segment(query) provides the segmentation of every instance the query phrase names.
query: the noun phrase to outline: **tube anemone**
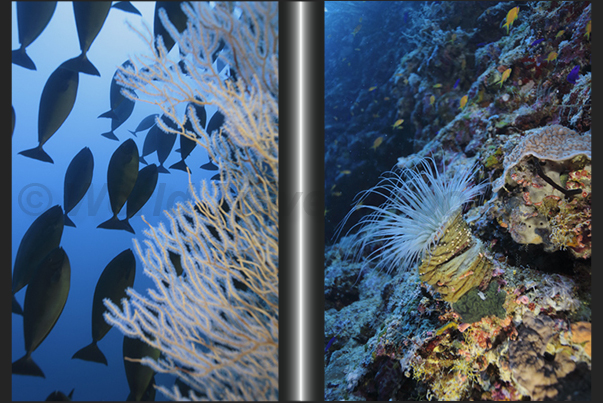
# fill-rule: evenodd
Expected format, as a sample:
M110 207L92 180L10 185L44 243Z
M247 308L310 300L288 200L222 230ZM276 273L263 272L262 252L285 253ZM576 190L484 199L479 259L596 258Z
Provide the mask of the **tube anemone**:
M377 267L388 271L402 267L409 268L421 259L422 264L419 270L423 280L435 285L443 294L456 293L459 288L454 280L459 276L463 279L472 277L476 267L475 255L481 260L483 246L470 232L461 215L463 206L483 190L485 183L475 185L472 179L476 170L476 165L466 166L459 169L448 179L445 174L439 174L432 159L428 158L420 161L420 170L407 169L400 172L388 172L376 186L360 194L359 204L371 193L380 194L388 200L380 206L358 205L373 211L362 219L353 227L360 226L357 239L361 251L377 246L369 255L368 260L376 262ZM455 259L467 251L471 257L468 262L466 254L463 259ZM443 267L446 279L441 275Z

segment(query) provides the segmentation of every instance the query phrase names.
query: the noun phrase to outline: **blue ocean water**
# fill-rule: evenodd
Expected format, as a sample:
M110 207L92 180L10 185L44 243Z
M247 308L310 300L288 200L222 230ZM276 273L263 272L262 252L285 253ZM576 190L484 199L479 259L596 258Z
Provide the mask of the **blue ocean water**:
M172 169L170 174L160 174L153 196L130 222L137 235L123 231L96 228L112 216L106 184L108 164L112 154L123 141L132 138L141 152L146 131L135 137L127 130L134 130L145 116L162 112L152 105L136 103L132 116L114 132L120 141L109 140L100 134L110 130L111 120L97 117L110 109L109 90L115 69L131 56L150 53L140 36L126 25L126 20L144 33L143 21L152 29L155 2L134 2L142 17L112 7L101 30L88 51L88 58L100 72L100 77L80 73L76 100L72 111L63 124L44 146L44 150L53 158L54 165L17 154L38 145L38 111L42 90L49 76L61 63L80 54L72 2L59 2L46 30L27 48L27 52L38 68L34 71L12 64L12 104L17 115L12 144L12 260L13 264L21 239L33 221L51 206L63 204L63 186L66 169L73 158L83 147L89 147L94 157L94 170L92 184L83 199L69 215L77 228L65 226L61 242L71 264L71 285L65 308L49 335L31 356L47 377L12 375L12 400L44 400L52 391L59 390L67 394L74 388L73 400L95 400L124 401L129 392L124 369L122 349L123 334L114 328L98 343L107 358L109 366L71 358L74 353L91 342L91 322L92 300L97 281L104 268L117 255L130 247L138 258L134 288L143 292L153 286L133 248L132 238L144 239L143 230L148 226L141 220L141 214L152 226L164 219L163 211L188 198L189 177L185 172ZM201 147L196 147L186 161L192 171L191 182L198 186L202 179L208 179L216 173L198 168L209 160L207 154ZM12 313L12 362L25 355L22 316ZM12 49L19 49L16 3L12 2ZM168 167L180 160L178 139L164 166ZM155 375L156 384L172 386L174 378L167 375ZM26 287L15 294L22 307L26 292ZM151 154L146 161L158 164L156 154ZM159 392L155 400L166 400ZM177 44L170 52L179 52ZM118 217L125 217L125 207ZM214 111L208 110L208 121Z

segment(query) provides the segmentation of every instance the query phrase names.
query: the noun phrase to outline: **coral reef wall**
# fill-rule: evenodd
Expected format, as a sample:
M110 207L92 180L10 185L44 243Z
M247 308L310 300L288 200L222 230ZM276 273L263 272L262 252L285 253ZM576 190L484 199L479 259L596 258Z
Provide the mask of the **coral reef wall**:
M341 234L325 250L325 400L589 400L591 395L591 51L591 2L405 2L389 6L377 24L360 3L347 9L327 2L325 47L335 38L349 47L347 55L326 52L326 148L325 221L327 241L348 211L353 210L341 227ZM489 275L457 299L438 292L445 281L438 278L429 283L420 268L425 262L383 267L394 252L375 231L371 240L358 239L373 232L354 228L366 213L387 205L387 200L414 198L404 193L393 195L384 188L369 197L365 195L391 170L415 170L416 177L430 175L421 164L425 157L432 158L440 174L452 179L456 171L476 164L474 183L485 184L485 191L461 211L467 237L482 245L477 256L490 264ZM475 274L463 262L453 272L465 279ZM446 227L433 235L446 241ZM403 209L389 209L387 215L405 214ZM388 188L412 191L413 184ZM392 229L396 219L382 225ZM340 16L328 17L333 8Z
M187 28L180 34L163 12L160 19L180 49L180 61L169 58L162 43L154 44L149 34L143 35L148 42L150 55L133 58L131 67L121 69L119 81L126 88L123 92L134 100L158 105L171 124L156 120L162 130L191 138L204 147L220 170L219 181L203 182L197 191L191 183L192 199L165 213L166 223L145 231L146 239L133 243L144 265L144 273L152 278L156 286L145 295L133 289L128 289L128 299L123 300L123 310L107 299L105 319L129 337L137 338L160 350L161 354L157 361L147 357L140 361L158 372L175 374L189 389L188 398L207 400L278 400L278 188L278 7L276 3L219 3L191 2L182 6L188 20ZM224 116L224 124L219 131L205 133L191 104L215 106ZM181 389L158 386L159 390L172 399L181 399ZM221 65L229 65L232 75L224 80L215 67Z

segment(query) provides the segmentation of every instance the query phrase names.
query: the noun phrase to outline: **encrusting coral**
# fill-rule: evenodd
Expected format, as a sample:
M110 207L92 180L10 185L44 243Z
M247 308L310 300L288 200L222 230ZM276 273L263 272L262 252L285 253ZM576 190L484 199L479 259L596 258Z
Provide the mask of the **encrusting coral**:
M153 279L156 288L146 296L128 288L128 298L122 301L123 309L106 299L105 320L130 337L137 338L162 351L158 360L146 357L138 361L158 372L173 374L191 388L188 399L219 400L278 400L278 42L278 5L274 3L228 3L184 2L182 8L188 19L186 30L179 34L164 11L160 11L161 20L180 48L180 63L169 58L161 40L157 41L157 52L153 39L145 39L153 55L132 60L132 67L120 69L119 81L130 98L157 105L172 123L173 128L156 119L162 130L191 138L208 151L210 158L220 167L220 181L202 182L199 194L191 187L194 198L165 213L169 222L146 230L143 245L134 239L134 245L144 265L144 272ZM216 106L226 119L219 132L205 133L192 106L182 113L178 108L190 103ZM214 55L237 74L224 80L215 69ZM174 400L182 400L180 388L155 387ZM175 265L179 255L181 266Z

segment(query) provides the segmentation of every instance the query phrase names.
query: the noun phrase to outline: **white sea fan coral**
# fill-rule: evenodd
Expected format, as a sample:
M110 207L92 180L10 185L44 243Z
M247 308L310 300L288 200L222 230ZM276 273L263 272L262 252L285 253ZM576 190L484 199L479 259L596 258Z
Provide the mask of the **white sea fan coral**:
M384 174L381 181L374 187L359 194L360 199L356 208L366 208L374 211L363 218L354 227L361 226L357 239L361 251L373 245L380 245L368 255L369 260L376 261L378 268L385 268L388 272L404 265L411 266L419 259L429 258L430 253L444 233L445 226L460 208L483 190L485 183L475 185L472 179L477 165L468 165L460 168L448 179L445 173L438 173L432 158L421 159L419 165L424 169L418 170L407 169L400 172L390 171ZM386 202L380 206L361 205L365 198L372 193L380 194L387 198Z

